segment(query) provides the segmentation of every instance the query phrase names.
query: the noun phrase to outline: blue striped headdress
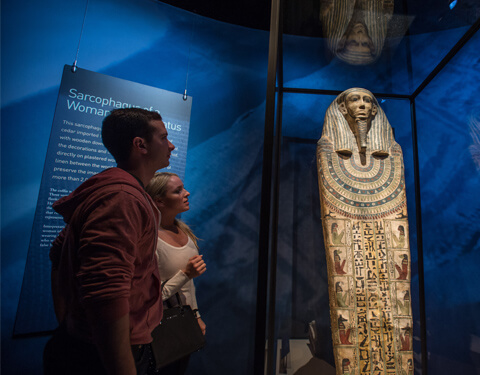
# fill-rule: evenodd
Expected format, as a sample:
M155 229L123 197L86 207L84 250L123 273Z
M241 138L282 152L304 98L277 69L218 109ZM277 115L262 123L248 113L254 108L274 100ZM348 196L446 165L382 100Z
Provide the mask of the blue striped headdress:
M367 148L374 154L379 154L386 155L390 154L390 147L394 142L392 130L391 126L385 114L378 104L377 100L371 92L362 88L351 88L341 93L332 103L327 110L324 121L324 125L322 134L322 138L328 137L333 144L334 151L342 153L352 153L356 142L355 136L350 128L346 119L339 109L339 105L348 94L354 91L361 91L367 93L372 97L373 101L377 108L377 112L371 123L371 127L367 135Z

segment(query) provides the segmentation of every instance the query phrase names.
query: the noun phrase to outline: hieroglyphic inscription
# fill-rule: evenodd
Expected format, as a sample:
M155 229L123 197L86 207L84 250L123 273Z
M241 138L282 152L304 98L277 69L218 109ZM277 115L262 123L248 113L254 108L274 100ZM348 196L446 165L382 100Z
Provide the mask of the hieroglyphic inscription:
M372 221L364 222L356 221L352 227L352 247L354 263L355 287L355 304L359 349L359 367L361 375L382 374L395 374L395 355L393 337L393 317L391 309L392 304L390 296L388 262L384 226L382 221Z

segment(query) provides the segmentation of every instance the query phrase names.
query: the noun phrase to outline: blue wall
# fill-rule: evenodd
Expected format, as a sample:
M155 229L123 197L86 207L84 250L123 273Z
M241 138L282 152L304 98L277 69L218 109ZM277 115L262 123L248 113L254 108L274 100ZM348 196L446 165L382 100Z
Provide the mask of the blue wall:
M480 274L478 270L480 259L480 108L478 100L480 76L480 61L477 56L480 45L480 35L478 31L473 38L422 93L417 101L418 132L421 186L426 295L427 333L427 343L430 354L429 369L431 374L476 373L480 370L480 324L478 318L480 314Z

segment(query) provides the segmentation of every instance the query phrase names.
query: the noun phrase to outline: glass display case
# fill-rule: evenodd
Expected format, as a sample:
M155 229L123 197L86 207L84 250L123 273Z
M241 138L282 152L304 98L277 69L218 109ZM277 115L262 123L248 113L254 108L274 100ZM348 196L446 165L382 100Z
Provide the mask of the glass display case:
M312 20L302 13L291 18L289 2L273 1L269 64L269 88L266 107L265 155L271 154L271 165L264 157L264 170L272 169L271 185L263 186L273 208L262 217L263 235L268 236L269 253L260 251L258 256L270 259L270 277L259 281L268 292L268 307L266 374L284 374L335 373L330 313L327 263L319 191L316 149L321 135L327 109L341 91L354 87L366 88L373 93L390 121L397 142L403 151L408 212L411 265L411 300L413 320L413 353L415 373L431 374L474 373L479 371L479 328L475 318L479 313L480 294L474 290L479 280L473 268L479 257L478 193L480 174L478 157L479 111L476 96L478 90L479 4L458 1L419 3L404 1L333 1L320 2L318 18L322 26L313 37L287 34L288 30L301 30ZM338 366L336 373L376 373L373 366L362 370ZM363 25L363 31L358 32L358 24Z

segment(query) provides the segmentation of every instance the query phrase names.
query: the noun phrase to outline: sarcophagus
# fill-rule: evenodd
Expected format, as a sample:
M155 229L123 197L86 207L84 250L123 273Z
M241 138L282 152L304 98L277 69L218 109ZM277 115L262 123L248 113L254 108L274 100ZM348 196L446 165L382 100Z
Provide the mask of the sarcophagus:
M330 314L337 375L343 374L360 375L413 374L412 329L410 286L410 265L409 234L402 150L394 139L391 126L372 93L365 89L353 88L341 93L327 110L322 136L317 145L317 163L323 227L328 268Z

